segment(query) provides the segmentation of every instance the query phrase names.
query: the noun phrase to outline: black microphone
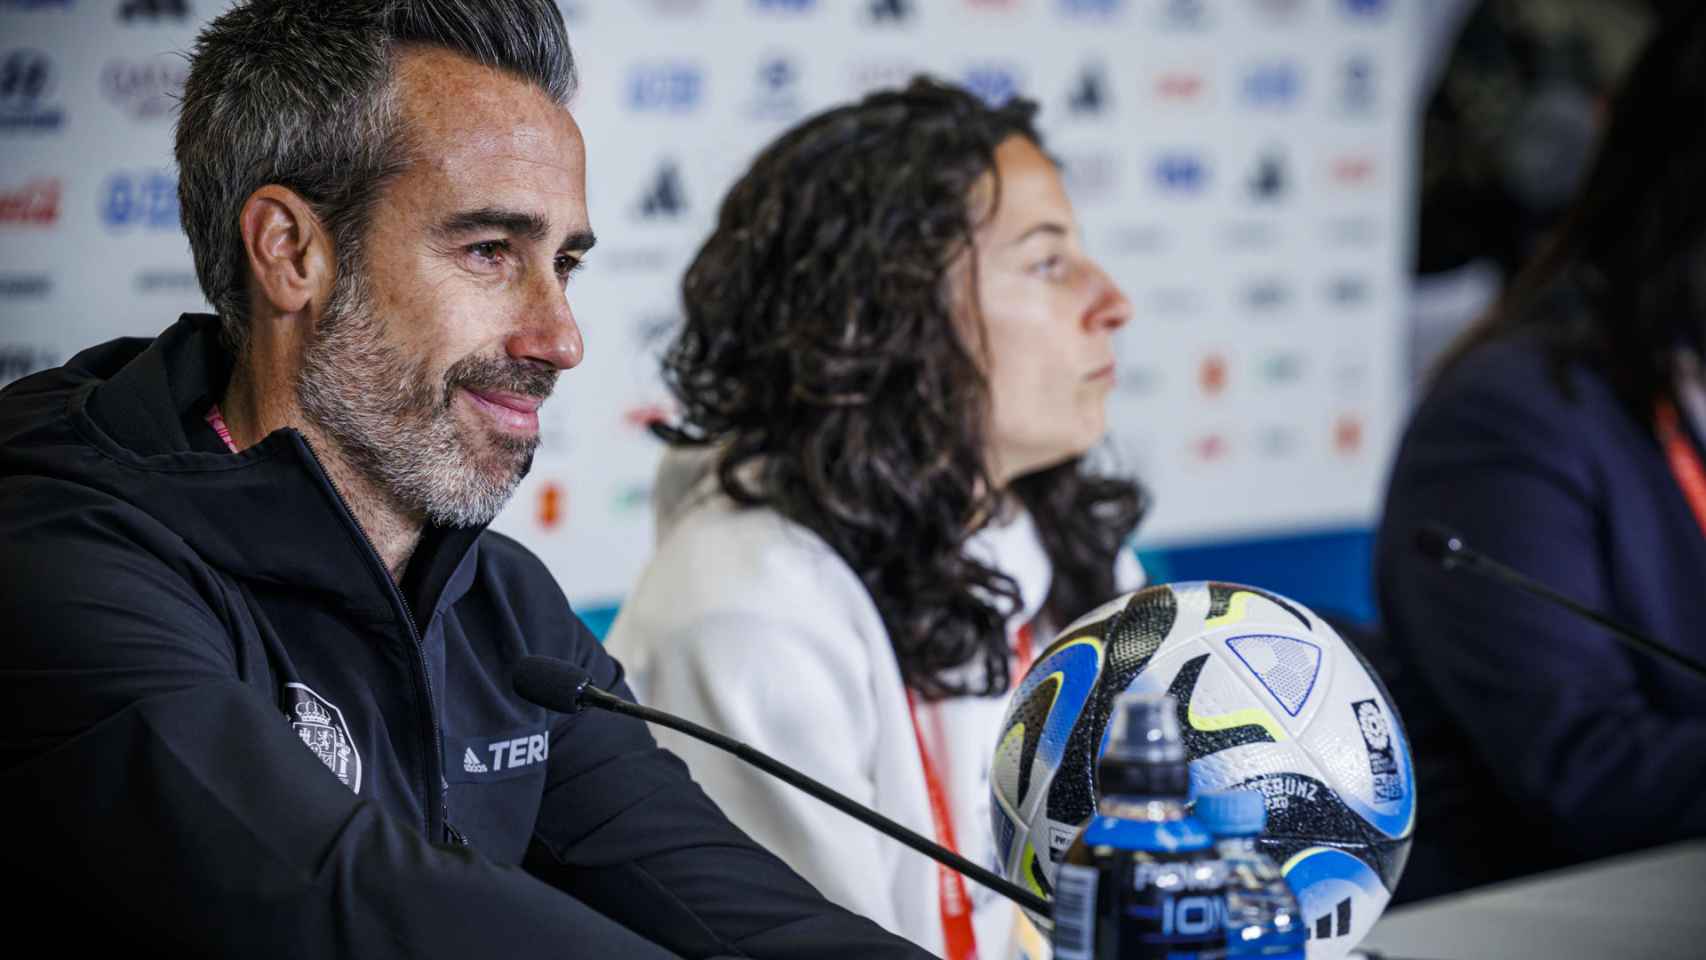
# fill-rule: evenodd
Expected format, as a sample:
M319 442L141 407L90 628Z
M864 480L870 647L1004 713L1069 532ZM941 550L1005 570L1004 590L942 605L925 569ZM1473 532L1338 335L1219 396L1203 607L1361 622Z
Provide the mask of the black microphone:
M1436 522L1417 529L1414 543L1419 552L1438 563L1446 571L1463 570L1511 585L1529 594L1544 599L1604 628L1628 645L1682 667L1702 678L1706 678L1706 665L1634 630L1553 590L1541 583L1470 548L1459 535Z
M594 686L588 673L567 661L539 656L522 656L513 673L514 692L530 702L556 712L573 714L588 706L630 716L673 729L725 751L929 857L1041 916L1053 915L1048 901L859 803L742 742L663 711L636 704Z

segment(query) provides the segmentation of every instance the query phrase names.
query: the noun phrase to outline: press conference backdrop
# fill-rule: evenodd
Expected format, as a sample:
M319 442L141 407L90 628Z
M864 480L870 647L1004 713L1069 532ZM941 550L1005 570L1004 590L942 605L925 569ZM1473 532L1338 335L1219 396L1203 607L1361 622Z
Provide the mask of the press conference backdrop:
M1117 335L1118 373L1107 454L1150 486L1157 503L1140 534L1152 575L1236 575L1266 555L1267 584L1310 602L1366 614L1365 547L1405 402L1402 332L1412 220L1414 129L1411 107L1421 0L570 0L563 4L582 78L573 108L588 142L588 210L601 241L569 288L588 352L544 410L542 452L497 527L538 551L580 608L609 611L634 579L651 549L650 486L660 448L644 427L672 410L656 374L657 356L679 316L679 277L711 226L718 199L764 143L809 113L926 71L961 82L993 101L1019 94L1038 100L1048 149L1059 158L1089 246L1133 299L1136 319ZM185 310L205 310L179 223L170 137L188 50L199 27L228 4L199 0L0 0L0 384L114 335L153 335Z

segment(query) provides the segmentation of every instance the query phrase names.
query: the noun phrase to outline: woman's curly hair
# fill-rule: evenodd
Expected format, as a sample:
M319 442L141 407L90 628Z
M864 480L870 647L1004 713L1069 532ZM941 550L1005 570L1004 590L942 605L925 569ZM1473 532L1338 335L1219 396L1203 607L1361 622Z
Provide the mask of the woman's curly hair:
M1011 684L1006 621L1020 601L1013 579L965 554L967 542L1003 505L985 466L991 396L979 360L984 345L964 342L954 318L950 268L968 250L980 217L1000 201L998 182L988 205L972 197L982 177L995 172L995 148L1013 135L1040 144L1030 101L1015 100L994 109L961 89L920 77L902 90L881 92L810 118L769 145L724 199L717 224L682 281L685 323L665 354L662 372L682 411L678 424L653 428L670 444L719 444L718 483L735 503L767 506L820 535L858 574L882 616L908 687L928 697L1002 694ZM1015 480L1009 488L1032 514L1055 573L1044 613L1061 626L1113 594L1113 562L1143 513L1143 494L1133 481L1090 474L1076 458Z

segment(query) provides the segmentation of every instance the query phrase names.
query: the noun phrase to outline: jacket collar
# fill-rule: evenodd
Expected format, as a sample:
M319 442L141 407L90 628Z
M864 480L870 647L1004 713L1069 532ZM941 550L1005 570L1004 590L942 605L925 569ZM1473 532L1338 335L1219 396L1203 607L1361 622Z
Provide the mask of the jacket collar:
M232 358L219 341L217 317L187 314L152 341L128 341L129 351L109 345L78 355L67 367L83 362L92 382L73 393L67 412L73 426L111 465L98 472L100 483L164 524L211 564L244 578L321 594L364 618L389 619L396 616L401 595L303 434L284 427L239 453L215 452L191 440L191 430L209 430L202 418L230 381ZM455 600L473 578L456 572L471 565L482 528L428 528L411 563L409 603L421 621ZM89 368L102 361L108 370Z

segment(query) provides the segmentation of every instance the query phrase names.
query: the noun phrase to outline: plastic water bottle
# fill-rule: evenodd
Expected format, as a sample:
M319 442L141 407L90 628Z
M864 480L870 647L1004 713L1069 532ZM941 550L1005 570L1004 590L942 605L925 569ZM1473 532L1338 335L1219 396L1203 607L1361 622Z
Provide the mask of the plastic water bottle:
M1225 870L1214 849L1212 836L1186 809L1190 773L1180 737L1174 698L1163 695L1124 694L1115 701L1110 744L1097 767L1100 799L1096 813L1076 837L1056 875L1053 940L1055 960L1205 960L1224 957Z
M1265 826L1265 803L1261 793L1245 790L1209 793L1198 798L1194 812L1204 827L1216 837L1216 849L1226 869L1226 926L1228 958L1262 958L1266 960L1304 960L1308 933L1294 894L1274 860L1258 849L1255 842Z

